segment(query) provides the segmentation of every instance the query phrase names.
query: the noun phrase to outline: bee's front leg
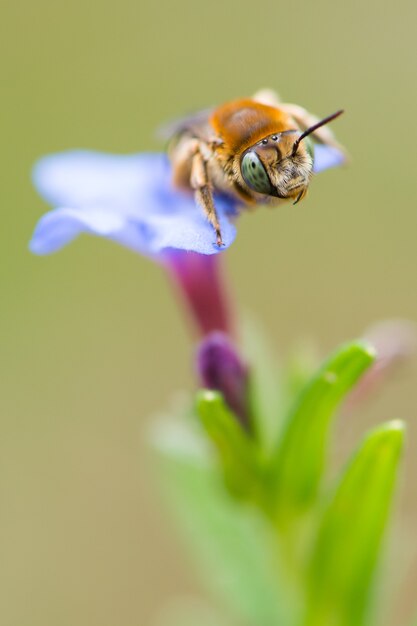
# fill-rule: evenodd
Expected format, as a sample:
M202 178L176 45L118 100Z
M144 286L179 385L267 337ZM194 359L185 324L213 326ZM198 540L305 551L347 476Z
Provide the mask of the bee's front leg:
M221 230L213 198L212 189L207 170L207 165L199 149L194 155L192 159L191 174L190 180L192 188L195 190L196 201L204 211L208 220L213 227L215 231L217 239L216 243L219 247L223 245Z

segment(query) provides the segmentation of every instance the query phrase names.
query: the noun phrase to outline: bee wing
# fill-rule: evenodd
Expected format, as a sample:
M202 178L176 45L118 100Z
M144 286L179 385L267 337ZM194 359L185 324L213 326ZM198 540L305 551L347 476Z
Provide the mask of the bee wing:
M205 127L208 123L210 117L215 107L211 107L191 114L168 122L162 125L157 129L156 134L157 138L162 141L169 141L175 136L188 131L189 132L199 135L199 130Z
M253 100L262 104L278 108L281 106L281 100L279 94L275 91L268 88L264 88L257 91L253 96Z

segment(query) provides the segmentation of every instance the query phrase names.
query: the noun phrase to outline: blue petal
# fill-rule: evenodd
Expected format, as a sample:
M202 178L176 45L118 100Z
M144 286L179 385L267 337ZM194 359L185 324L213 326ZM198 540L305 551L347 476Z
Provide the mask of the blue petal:
M146 228L141 229L140 224L133 224L116 212L91 207L87 209L60 208L49 212L40 219L36 227L31 241L29 245L31 251L36 254L47 254L57 251L77 237L80 233L87 233L112 239L126 246L144 254L149 254L147 247Z
M58 250L83 232L106 237L143 254L157 256L166 249L188 250L205 254L214 254L221 251L215 243L215 234L200 208L196 206L193 195L172 188L169 162L164 154L112 155L83 151L76 151L45 157L34 168L34 181L38 190L51 204L63 207L50 212L40 220L33 236L30 247L34 253L44 254ZM234 211L234 204L229 200L220 196L216 201L225 247L229 246L235 238L236 230L227 217Z
M319 173L327 169L341 165L346 161L346 155L340 150L334 147L315 143L314 146L314 165L313 169L314 173Z
M82 150L65 152L47 156L39 160L33 170L33 181L38 191L49 204L56 206L70 206L74 208L95 205L107 206L116 203L123 206L130 205L132 201L140 198L143 188L155 178L160 178L166 169L165 157L160 154L115 155Z

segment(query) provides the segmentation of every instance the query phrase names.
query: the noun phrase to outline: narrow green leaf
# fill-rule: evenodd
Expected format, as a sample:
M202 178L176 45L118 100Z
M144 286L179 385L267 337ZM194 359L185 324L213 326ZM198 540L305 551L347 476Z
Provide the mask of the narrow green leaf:
M164 463L162 477L167 496L171 502L183 532L186 546L194 555L203 578L212 592L234 614L229 619L234 623L243 623L255 626L268 626L288 623L288 605L285 592L285 581L281 577L272 538L269 533L269 528L251 508L242 506L230 497L222 484L218 469L194 455L179 453L173 448L163 445L161 450Z
M312 341L305 340L294 347L291 351L286 361L283 384L283 390L286 402L285 406L286 412L293 406L294 398L298 397L309 383L320 365L321 360L318 353L318 349Z
M307 615L303 626L361 626L369 623L367 612L369 605L371 589L384 529L386 524L396 478L399 459L403 444L404 428L400 421L393 421L374 430L368 435L348 466L332 499L324 512L311 562L309 573L309 593Z
M260 488L259 473L259 464L257 460L257 450L254 444L231 411L226 406L221 395L213 391L203 390L197 393L197 412L206 432L216 447L222 463L225 479L228 487L237 496L245 496L257 494Z
M309 506L316 495L323 470L327 440L332 416L337 406L343 398L374 360L373 350L367 345L357 342L342 347L330 358L302 392L293 408L290 412L273 462L272 473L272 486L277 495L277 505L281 521L288 523L298 513Z

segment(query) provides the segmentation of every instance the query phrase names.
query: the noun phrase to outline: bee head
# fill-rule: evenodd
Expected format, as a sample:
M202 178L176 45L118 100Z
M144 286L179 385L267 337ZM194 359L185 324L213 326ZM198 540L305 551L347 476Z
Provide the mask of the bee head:
M299 131L289 130L266 137L244 152L241 161L241 172L244 180L251 190L261 194L286 199L292 198L299 199L305 194L312 175L313 163L312 144L306 141L299 145L294 155L293 153L295 142L300 136Z
M251 190L264 195L287 199L293 198L297 203L305 195L312 176L313 168L313 145L308 135L340 115L342 111L338 112L322 120L302 133L298 130L288 130L267 136L243 153L240 164L241 174L246 184Z

